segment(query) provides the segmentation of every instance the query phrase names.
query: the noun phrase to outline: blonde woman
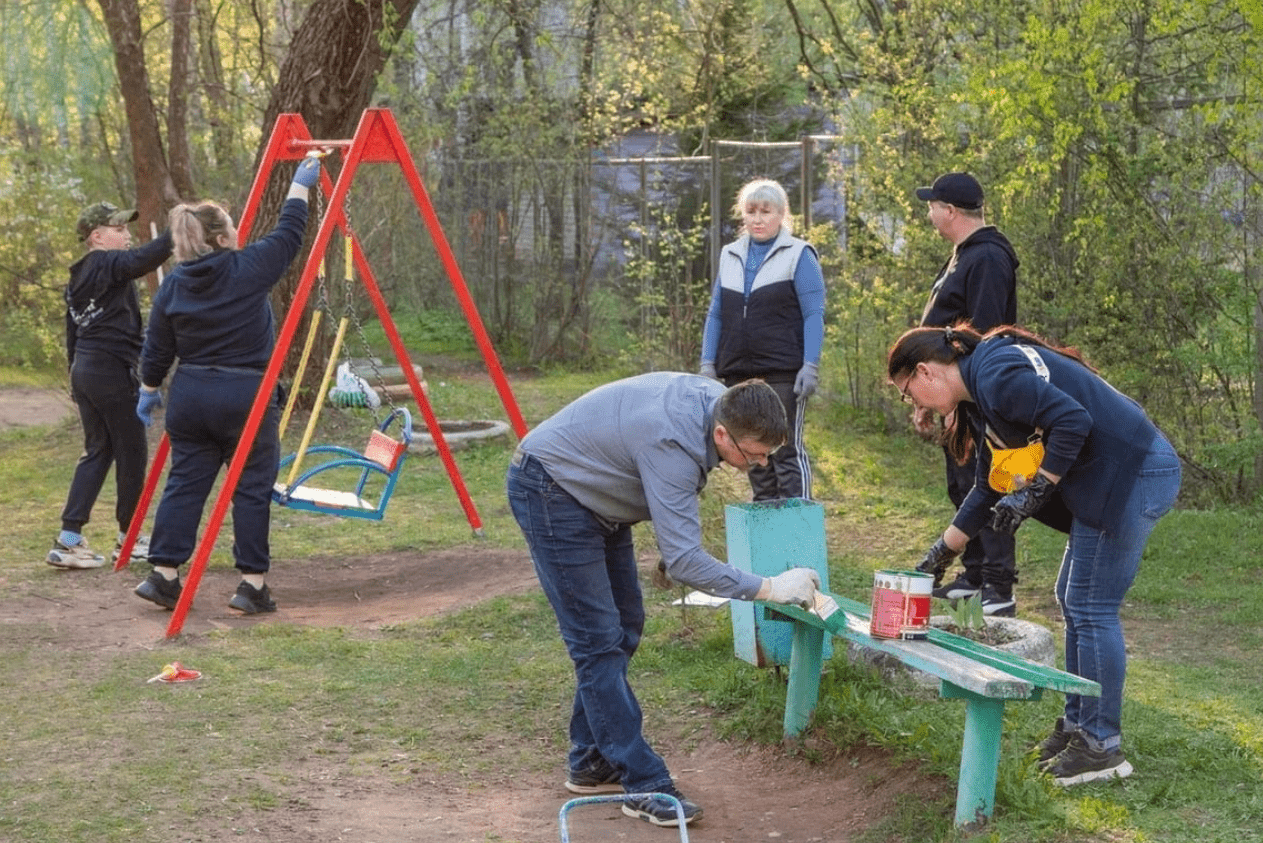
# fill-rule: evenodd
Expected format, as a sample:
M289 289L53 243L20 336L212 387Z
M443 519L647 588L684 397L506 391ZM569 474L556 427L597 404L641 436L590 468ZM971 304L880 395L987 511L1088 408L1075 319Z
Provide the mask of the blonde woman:
M739 189L732 213L742 224L739 238L722 249L704 330L699 372L731 386L750 378L761 378L775 390L785 407L789 428L789 440L771 455L767 465L753 465L748 472L754 499L811 498L811 466L803 442L803 412L807 399L816 391L823 336L825 289L821 267L813 246L793 235L786 191L777 181L756 178Z
M180 362L170 384L165 424L171 447L171 467L154 523L149 556L154 571L134 589L137 595L170 610L182 594L178 568L192 555L205 502L222 466L231 460L274 346L276 326L268 295L301 248L308 211L308 193L319 174L319 160L309 157L299 165L276 226L267 236L239 250L237 231L227 212L216 203L184 204L171 210L170 223L178 264L161 287L153 303L141 359L141 390L136 413L147 426L152 423L152 411L163 402L158 388L177 358ZM234 561L243 577L228 605L247 614L276 611L265 578L270 566L269 538L271 494L279 463L278 408L274 402L264 418L233 496Z

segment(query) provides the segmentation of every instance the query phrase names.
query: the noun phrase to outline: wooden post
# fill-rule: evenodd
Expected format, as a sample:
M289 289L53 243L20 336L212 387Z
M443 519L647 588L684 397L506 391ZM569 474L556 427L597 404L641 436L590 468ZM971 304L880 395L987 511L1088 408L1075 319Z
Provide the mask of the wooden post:
M741 570L770 577L794 567L812 567L819 573L823 590L829 590L823 507L816 502L797 498L728 505L725 510L728 554L728 563ZM770 617L751 602L734 601L730 604L736 656L758 667L790 665L794 623L780 616ZM824 642L823 659L828 660L832 654L831 637Z
M793 631L792 650L783 724L784 737L795 737L804 731L818 703L824 636L824 630L804 623L792 623Z
M985 823L993 813L1003 725L1004 700L987 698L944 681L941 691L942 698L962 698L966 703L966 716L958 781L955 820L956 826Z

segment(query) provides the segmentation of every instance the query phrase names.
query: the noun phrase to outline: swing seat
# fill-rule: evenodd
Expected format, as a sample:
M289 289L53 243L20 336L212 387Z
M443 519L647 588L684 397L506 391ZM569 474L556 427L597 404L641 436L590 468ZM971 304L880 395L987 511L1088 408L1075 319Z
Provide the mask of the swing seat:
M278 480L274 486L272 496L274 502L288 508L347 517L381 520L396 484L413 437L411 417L408 409L401 407L395 409L371 434L362 455L349 448L333 445L319 445L307 449L306 455L322 454L327 460L301 473L290 487ZM353 490L321 488L308 484L312 479L327 472L335 472L334 477L360 472ZM381 490L375 503L365 495L371 481L381 480ZM397 419L399 428L398 439L389 435L386 431ZM281 459L279 469L292 464L296 456L291 454Z

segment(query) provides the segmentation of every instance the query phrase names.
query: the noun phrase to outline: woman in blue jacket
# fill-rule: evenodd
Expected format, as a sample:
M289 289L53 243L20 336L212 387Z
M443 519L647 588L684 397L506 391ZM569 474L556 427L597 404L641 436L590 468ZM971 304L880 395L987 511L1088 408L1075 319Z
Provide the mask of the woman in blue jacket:
M950 525L928 552L920 570L947 566L983 525L1009 533L1050 504L1070 511L1069 538L1054 589L1065 619L1066 670L1101 684L1101 697L1067 695L1064 715L1039 747L1039 766L1063 786L1128 775L1133 771L1121 748L1121 714L1126 658L1119 608L1137 573L1146 542L1157 520L1171 508L1180 488L1180 461L1171 445L1139 405L1103 380L1073 349L1058 347L1017 327L1000 326L982 336L966 324L909 330L891 347L887 375L906 400L946 416L958 413L948 443L959 460L975 447L979 455L975 484ZM992 453L998 450L1021 448L1037 439L1045 452L1033 477L1019 477L1007 494L991 487Z
M754 499L811 498L812 473L803 441L803 412L807 399L816 391L824 328L825 290L821 266L813 246L792 234L793 222L784 188L776 181L758 178L740 188L732 212L742 223L739 239L723 247L703 334L699 373L731 386L751 378L761 378L775 390L786 409L790 439L770 456L767 466L755 465L748 472Z
M193 552L204 505L221 467L231 461L275 345L275 322L268 295L301 248L308 212L308 192L319 176L319 160L310 156L299 164L274 230L245 248L238 248L237 231L227 211L214 202L178 205L169 213L177 265L154 298L141 357L142 386L136 412L147 426L162 400L158 389L177 357L180 362L171 381L165 423L171 446L171 467L153 525L149 558L155 569L135 588L136 595L166 608L174 608L183 589L177 571ZM271 494L279 464L278 410L274 402L262 421L233 496L234 563L243 576L228 606L248 614L276 611L264 578L270 567L269 541Z

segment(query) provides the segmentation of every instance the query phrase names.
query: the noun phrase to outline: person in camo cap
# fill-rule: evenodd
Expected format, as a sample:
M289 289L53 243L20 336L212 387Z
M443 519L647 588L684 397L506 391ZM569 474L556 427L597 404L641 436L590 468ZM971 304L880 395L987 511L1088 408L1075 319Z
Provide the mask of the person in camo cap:
M105 559L92 551L82 533L111 466L115 469L117 496L115 511L118 529L115 559L131 521L143 487L148 454L145 428L135 414L139 385L137 367L142 341L141 317L135 280L157 269L172 253L172 240L168 231L143 246L133 248L128 225L138 217L137 211L100 201L84 208L76 222L76 235L88 251L70 267L68 283L64 289L66 341L72 395L83 427L84 448L75 470L62 514L62 527L45 559L49 565L72 570L103 566ZM141 536L131 553L132 560L144 560L148 541Z

